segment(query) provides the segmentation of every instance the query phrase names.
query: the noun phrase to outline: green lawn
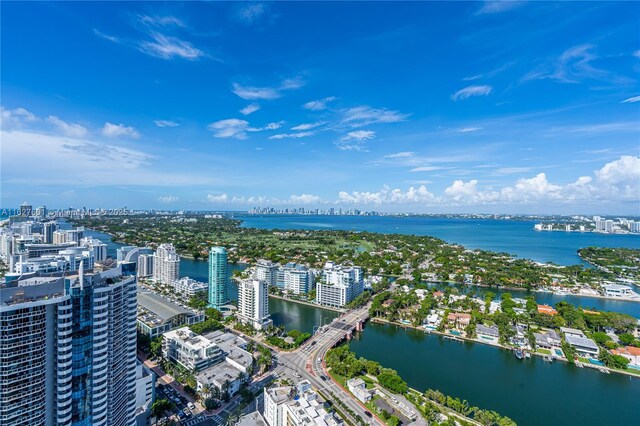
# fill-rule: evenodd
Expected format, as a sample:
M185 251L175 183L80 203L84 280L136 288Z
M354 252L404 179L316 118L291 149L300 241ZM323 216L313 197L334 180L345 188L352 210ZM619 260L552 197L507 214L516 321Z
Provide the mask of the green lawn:
M536 353L539 353L545 355L551 355L551 351L547 349L542 348L538 348L536 351Z

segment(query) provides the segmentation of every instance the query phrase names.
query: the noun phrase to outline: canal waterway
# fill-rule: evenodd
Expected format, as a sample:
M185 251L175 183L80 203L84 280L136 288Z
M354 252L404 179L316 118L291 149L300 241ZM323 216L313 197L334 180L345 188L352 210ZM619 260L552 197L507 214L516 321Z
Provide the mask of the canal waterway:
M377 361L382 365L396 370L411 387L423 391L429 388L439 390L445 394L467 400L471 404L481 408L494 410L515 420L520 426L547 425L613 425L638 424L639 417L640 379L618 374L604 374L599 371L558 362L549 363L538 357L519 361L511 352L483 344L447 340L440 336L427 334L417 330L399 328L395 326L369 323L350 343L350 347L358 356Z
M617 374L603 374L596 370L583 369L561 362L548 363L537 357L523 361L517 360L511 352L478 343L452 341L416 330L399 328L395 326L369 323L349 344L358 356L377 361L386 367L395 369L412 387L423 391L428 388L437 389L448 395L468 400L471 405L494 410L512 418L520 425L572 424L581 425L620 424L636 424L638 419L638 400L640 393L640 379ZM279 299L270 298L270 309L275 325L283 324L286 328L310 332L319 324L326 323L337 316L335 312ZM539 303L553 304L563 300L587 307L624 312L640 318L640 304L574 296L560 296L544 293L533 293ZM208 277L207 262L181 259L181 276L188 276L206 282ZM110 235L88 230L85 232L108 243L108 255L114 257L119 244L112 242ZM499 296L502 292L498 290L455 285L462 291L479 292L490 290ZM237 286L230 284L229 293L231 298L237 298ZM523 291L509 291L515 297L524 297L528 293ZM247 265L230 265L230 274L235 269L244 269ZM449 284L433 284L441 287Z

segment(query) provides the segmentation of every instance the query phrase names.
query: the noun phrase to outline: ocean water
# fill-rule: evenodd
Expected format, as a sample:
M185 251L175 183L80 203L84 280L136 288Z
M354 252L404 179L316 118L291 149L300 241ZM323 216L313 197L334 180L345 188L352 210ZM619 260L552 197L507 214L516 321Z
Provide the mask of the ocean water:
M536 222L530 221L425 217L367 216L258 215L240 214L234 217L243 221L241 226L268 229L343 230L406 234L436 237L451 243L461 244L468 248L488 250L508 253L515 256L541 262L551 262L561 265L569 265L582 263L576 251L586 246L640 248L640 235L624 235L591 233L535 231L533 227Z

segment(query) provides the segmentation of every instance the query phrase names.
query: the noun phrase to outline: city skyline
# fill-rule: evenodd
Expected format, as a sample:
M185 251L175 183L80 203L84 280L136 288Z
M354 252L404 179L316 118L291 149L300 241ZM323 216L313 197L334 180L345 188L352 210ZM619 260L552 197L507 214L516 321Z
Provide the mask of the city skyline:
M393 5L346 3L52 3L3 3L2 26L3 43L2 94L2 208L13 208L27 199L53 208L126 205L132 209L245 210L255 207L356 208L386 212L466 213L637 214L640 201L640 94L637 77L640 67L639 7L632 3L475 2L471 3L410 3Z

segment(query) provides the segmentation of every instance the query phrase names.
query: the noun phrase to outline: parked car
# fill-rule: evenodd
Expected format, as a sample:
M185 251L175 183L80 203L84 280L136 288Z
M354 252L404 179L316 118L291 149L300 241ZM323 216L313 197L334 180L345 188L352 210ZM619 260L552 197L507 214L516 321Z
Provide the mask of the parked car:
M193 410L195 409L195 405L191 402L187 402L189 403L187 405L189 409Z
M188 408L184 408L183 412L186 417L187 417L191 416L191 412Z

